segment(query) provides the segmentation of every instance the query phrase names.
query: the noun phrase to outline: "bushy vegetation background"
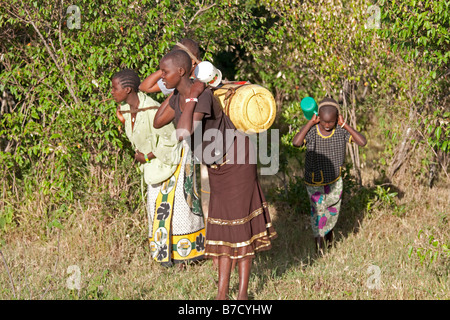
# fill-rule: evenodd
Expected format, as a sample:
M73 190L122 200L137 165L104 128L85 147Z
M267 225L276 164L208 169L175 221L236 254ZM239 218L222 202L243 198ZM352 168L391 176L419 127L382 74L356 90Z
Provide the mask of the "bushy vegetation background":
M263 85L272 91L277 101L278 113L274 129L280 129L280 169L276 176L262 179L283 233L289 228L289 219L304 219L309 212L301 179L304 149L293 149L291 142L296 132L306 121L301 112L300 101L304 96L312 96L319 100L328 94L341 102L346 121L369 137L369 146L361 150L349 146L349 164L345 173L348 212L369 215L378 209L402 217L413 211L412 199L417 199L419 190L436 196L434 203L449 199L450 43L450 1L379 1L354 0L284 1L147 1L54 1L0 0L0 94L1 104L0 127L0 249L18 251L18 240L59 244L59 236L65 232L82 245L85 235L101 247L111 243L121 257L130 263L134 257L145 254L146 216L142 201L139 176L130 146L115 114L115 104L110 95L110 79L113 74L123 68L134 68L143 79L158 69L159 59L181 38L192 38L199 42L204 60L213 61L228 80L246 80ZM427 233L429 247L409 245L409 255L439 266L439 279L448 287L448 272L440 269L448 260L449 235L439 228ZM5 258L1 297L47 296L55 282L45 275L35 282L45 282L47 290L30 289L22 296L14 288L14 279ZM112 298L99 289L112 270L92 279L95 289L85 286L83 298ZM448 214L440 204L432 210L448 229ZM133 294L119 290L113 297L134 298L152 296L151 290L145 293ZM87 222L92 228L84 235L71 233L74 229L81 231ZM31 278L25 271L20 278L29 284ZM87 259L79 252L72 263ZM419 224L411 233L424 235ZM135 245L125 250L120 246L131 242ZM405 193L410 197L406 204L400 200ZM106 235L116 234L116 239L105 240ZM69 297L58 291L55 297ZM264 279L274 280L276 272ZM178 292L172 292L172 298L179 298ZM161 102L163 95L153 96Z

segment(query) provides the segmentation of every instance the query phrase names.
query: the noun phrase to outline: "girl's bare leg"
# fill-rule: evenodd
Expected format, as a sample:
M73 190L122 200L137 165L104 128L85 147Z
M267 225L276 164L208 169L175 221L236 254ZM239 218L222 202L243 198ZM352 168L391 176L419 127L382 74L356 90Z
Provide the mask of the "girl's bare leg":
M332 247L333 239L333 230L331 230L325 235L325 239L327 243L327 248L331 248Z
M231 258L227 256L222 256L218 258L218 273L219 277L218 284L218 293L216 297L216 300L225 300L228 298L229 286L232 262L231 263Z
M320 236L315 238L316 242L316 246L317 252L318 253L321 255L325 254L324 253L324 241L325 243L324 237L320 237Z
M239 291L237 299L240 300L248 300L248 287L250 272L252 261L253 260L248 258L246 259L242 259L238 262L239 282Z

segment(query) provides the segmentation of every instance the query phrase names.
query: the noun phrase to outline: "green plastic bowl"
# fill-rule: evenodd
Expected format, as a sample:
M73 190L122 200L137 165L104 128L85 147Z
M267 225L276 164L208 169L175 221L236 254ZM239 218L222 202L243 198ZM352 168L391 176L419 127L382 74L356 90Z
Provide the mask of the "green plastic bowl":
M311 97L306 97L302 99L300 104L301 106L302 111L306 119L311 120L314 114L318 115L318 106L314 99Z

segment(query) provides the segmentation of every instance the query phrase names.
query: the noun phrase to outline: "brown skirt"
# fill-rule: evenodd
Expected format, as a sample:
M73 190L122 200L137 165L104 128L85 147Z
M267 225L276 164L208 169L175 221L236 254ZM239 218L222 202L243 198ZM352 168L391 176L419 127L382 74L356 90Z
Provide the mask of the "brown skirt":
M208 170L210 186L210 194L209 215L207 220L205 257L210 257L227 256L232 259L253 258L256 252L271 249L271 242L277 235L272 225L266 201L257 176L257 167L251 159L255 155L252 143L245 136L245 143L237 138L231 148L232 152L227 154L225 159L234 158L234 162L227 162L221 166L208 166ZM245 163L239 162L245 154Z

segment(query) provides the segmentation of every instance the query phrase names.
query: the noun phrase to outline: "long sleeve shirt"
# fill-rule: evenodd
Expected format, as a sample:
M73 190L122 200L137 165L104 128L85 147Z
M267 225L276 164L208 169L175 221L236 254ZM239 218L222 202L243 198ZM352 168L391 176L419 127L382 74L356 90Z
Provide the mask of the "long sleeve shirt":
M180 160L181 152L181 144L176 137L174 124L170 123L159 129L155 129L153 126L154 117L160 104L142 92L138 92L139 106L135 120L134 127L132 127L132 120L131 113L125 112L123 115L125 119L125 132L133 147L135 149L145 154L152 152L156 158L149 160L151 161L140 166L141 171L144 172L144 178L153 175L160 175L162 172L154 172L159 170L174 171ZM120 109L122 111L130 111L130 104L123 104ZM142 111L138 110L150 107L156 107ZM145 182L149 183L148 178ZM153 172L145 172L149 170Z

